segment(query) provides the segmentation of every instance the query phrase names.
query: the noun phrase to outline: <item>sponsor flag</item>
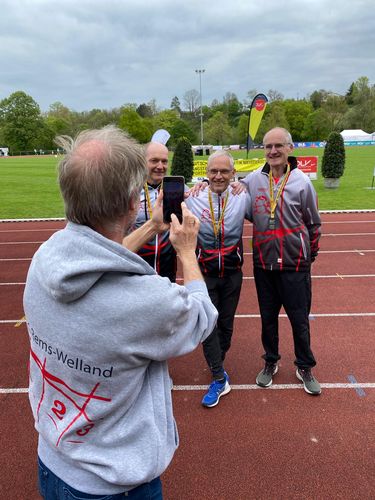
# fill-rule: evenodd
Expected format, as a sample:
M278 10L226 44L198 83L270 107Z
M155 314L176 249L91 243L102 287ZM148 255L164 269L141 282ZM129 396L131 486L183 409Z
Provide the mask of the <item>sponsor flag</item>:
M247 154L253 143L266 107L268 100L264 94L260 93L255 96L253 100L250 108L248 126L247 149Z

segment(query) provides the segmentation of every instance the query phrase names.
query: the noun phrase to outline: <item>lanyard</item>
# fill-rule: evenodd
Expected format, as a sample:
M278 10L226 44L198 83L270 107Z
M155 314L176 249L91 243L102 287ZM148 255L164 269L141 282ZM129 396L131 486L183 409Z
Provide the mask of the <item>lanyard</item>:
M218 222L216 222L214 210L213 206L212 195L210 188L208 192L208 193L211 217L214 231L215 237L216 238L220 230L220 227L222 223L227 203L229 194L229 191L227 191L223 206L222 207L222 211L219 218ZM219 209L220 207L220 200L219 202Z
M153 215L151 202L147 181L144 185L144 189L146 198L148 211L150 218L151 220L152 218L152 213Z
M278 201L280 197L288 179L290 172L290 164L288 163L286 172L280 185L276 195L276 198L274 198L273 179L272 172L272 168L270 168L269 177L270 200L270 218L273 219L275 218L275 212Z

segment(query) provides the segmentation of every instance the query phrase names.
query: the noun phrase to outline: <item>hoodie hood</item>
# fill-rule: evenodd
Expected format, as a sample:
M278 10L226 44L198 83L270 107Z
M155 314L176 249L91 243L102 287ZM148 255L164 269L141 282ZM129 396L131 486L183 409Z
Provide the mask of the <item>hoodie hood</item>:
M54 234L48 241L43 244L35 254L30 267L36 275L37 279L41 285L55 300L67 303L74 301L86 294L105 273L117 272L144 275L152 275L156 272L140 257L119 244L105 237L86 226L82 226L68 221L66 228Z

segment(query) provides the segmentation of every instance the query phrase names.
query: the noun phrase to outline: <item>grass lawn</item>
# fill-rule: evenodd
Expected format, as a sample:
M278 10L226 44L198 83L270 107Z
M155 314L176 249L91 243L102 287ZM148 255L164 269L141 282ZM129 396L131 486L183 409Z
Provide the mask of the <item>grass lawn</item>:
M10 157L0 158L0 219L37 218L60 217L64 216L63 202L58 187L56 166L59 159L54 156L37 156L33 157ZM319 156L318 179L313 182L319 198L319 206L321 210L362 209L375 209L375 190L368 189L371 187L375 164L375 147L366 146L362 147L346 147L346 165L344 174L340 181L340 187L335 190L324 188L323 181L319 170L324 149L318 148L295 149L295 156ZM253 150L248 153L250 158L263 158L263 150ZM233 151L234 158L246 158L246 151ZM195 157L198 161L206 157Z

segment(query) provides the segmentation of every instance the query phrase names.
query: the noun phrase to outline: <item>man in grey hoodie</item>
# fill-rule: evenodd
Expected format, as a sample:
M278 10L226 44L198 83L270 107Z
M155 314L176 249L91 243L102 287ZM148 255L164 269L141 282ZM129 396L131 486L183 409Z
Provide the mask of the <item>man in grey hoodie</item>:
M152 219L122 240L137 215L140 191L146 177L144 154L139 146L114 126L103 129L82 132L76 139L60 138L58 144L67 152L59 167L59 180L68 222L66 228L54 234L35 254L29 270L24 296L24 305L30 341L30 375L29 398L39 436L38 453L40 494L46 499L79 498L162 498L160 476L168 466L178 445L178 436L172 410L171 385L167 363L169 358L190 352L212 332L218 314L211 302L196 260L195 251L199 220L183 205L183 221L181 225L173 214L169 237L182 264L184 287L158 275L135 251L157 233L167 229L162 219L162 195L157 201Z

